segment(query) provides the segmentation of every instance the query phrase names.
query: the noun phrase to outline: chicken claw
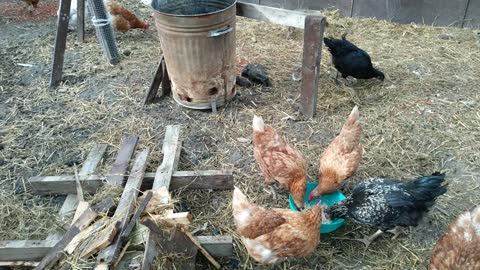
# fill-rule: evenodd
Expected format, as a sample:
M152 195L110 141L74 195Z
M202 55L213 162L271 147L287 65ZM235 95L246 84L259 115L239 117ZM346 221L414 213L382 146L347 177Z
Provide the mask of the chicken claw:
M366 247L364 248L368 249L369 245L377 238L384 233L382 232L384 231L379 230L370 236L365 236L364 238L360 239L354 239L352 240L358 241L364 243Z

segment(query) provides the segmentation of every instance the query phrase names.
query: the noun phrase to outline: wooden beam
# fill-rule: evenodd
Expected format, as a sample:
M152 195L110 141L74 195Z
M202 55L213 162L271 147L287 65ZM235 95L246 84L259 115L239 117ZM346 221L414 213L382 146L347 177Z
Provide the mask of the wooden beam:
M236 15L270 23L293 27L297 28L304 29L305 25L304 26L305 19L308 14L303 12L289 10L271 7L260 5L245 3L237 1L236 8Z
M77 40L80 42L84 42L85 34L85 28L84 30L85 22L85 1L87 0L78 0L77 3Z
M107 144L97 144L92 147L78 175L80 182L80 177L86 177L86 176L94 173L104 154L107 148ZM68 219L71 215L75 213L79 203L76 193L78 192L73 193L68 195L67 196L59 212L60 218L64 221ZM63 231L58 231L51 234L46 239L59 239L63 236ZM74 177L76 191L79 189L76 178Z
M228 257L233 256L233 244L232 237L227 235L228 236L198 236L196 237L206 251L214 257Z
M177 171L173 173L170 185L170 190L174 190L184 188L190 190L199 189L229 190L233 189L233 170L206 170L204 171ZM28 180L32 188L32 192L37 195L62 194L76 193L75 182L75 177L70 175L63 176L40 176L32 177ZM80 178L84 192L89 193L94 193L110 178L107 176L91 175L87 177ZM141 189L146 190L152 189L155 173L145 173L144 180Z
M305 21L304 48L303 49L302 74L302 80L300 102L300 114L305 119L311 119L315 115L318 92L322 43L325 26L326 21L324 17L318 16L306 16Z
M0 266L13 267L21 267L23 270L23 267L36 267L38 264L38 262L30 261L0 261Z
M53 88L57 87L61 81L62 77L63 69L64 57L66 46L68 27L71 0L61 0L60 3L59 14L57 24L57 30L56 34L52 66L52 70L49 87Z
M129 164L134 152L138 142L139 138L138 136L128 136L123 139L119 150L115 160L110 171L110 175L107 178L108 181L114 185L123 186L123 182L128 169Z
M114 215L111 219L120 221L120 232L122 232L128 222L129 218L133 212L140 187L143 180L145 171L147 164L149 152L148 148L137 155L137 156L118 205ZM102 251L97 257L97 261L106 263L112 265L116 260L117 256L121 250L121 237L117 237L114 241L112 245Z
M160 59L160 61L157 67L154 77L145 97L144 100L143 104L146 105L153 103L156 97L161 83L163 79L163 78L164 56L162 55Z
M166 187L169 188L172 176L176 170L179 160L181 151L180 130L179 126L168 125L166 128L165 136L162 149L163 155L163 160L161 164L157 169L152 189L158 189L162 187Z

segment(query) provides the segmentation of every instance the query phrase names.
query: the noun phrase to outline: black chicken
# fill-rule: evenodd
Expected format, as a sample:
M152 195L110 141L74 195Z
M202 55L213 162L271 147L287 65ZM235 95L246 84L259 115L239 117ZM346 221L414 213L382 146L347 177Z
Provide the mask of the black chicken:
M377 78L382 81L383 81L385 77L383 73L373 67L370 56L366 52L350 42L346 38L346 34L343 34L342 39L328 38L324 37L324 42L332 55L332 62L337 70L336 81L338 77L338 72L340 72L342 77L346 79L349 75L357 79L366 79Z
M330 207L326 210L326 214L332 219L339 218L349 218L357 223L370 225L380 229L371 236L360 239L355 239L363 242L368 248L369 244L384 232L387 231L395 234L394 239L398 236L402 227L416 226L423 216L435 202L436 198L447 191L447 184L442 185L445 179L445 174L437 172L429 176L422 176L410 181L404 181L392 179L376 178L371 178L363 181L354 188L351 195L346 199Z

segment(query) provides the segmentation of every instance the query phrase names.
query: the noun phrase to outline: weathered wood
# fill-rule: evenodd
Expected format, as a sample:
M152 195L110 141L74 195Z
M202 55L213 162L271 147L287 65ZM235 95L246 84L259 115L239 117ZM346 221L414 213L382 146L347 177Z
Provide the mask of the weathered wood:
M135 213L126 227L125 227L120 236L122 238L121 240L125 242L134 228L137 222L141 215L144 211L147 205L152 197L152 191L148 191L142 202L136 210Z
M227 235L228 236L197 236L196 238L202 246L208 253L214 257L228 257L233 256L233 244L232 237Z
M180 126L174 126L170 125L166 127L165 136L162 149L163 155L163 160L156 172L156 173L152 189L158 189L162 187L169 187L171 180L173 174L177 167L179 160L181 151L180 130Z
M78 0L77 3L77 40L80 42L84 42L85 34L84 25L85 27L85 0Z
M137 156L121 197L118 206L112 219L115 220L120 221L120 231L121 233L127 224L129 218L133 211L140 187L143 180L148 159L149 149L147 148L139 154ZM117 237L114 241L112 245L102 251L96 259L100 262L104 262L110 265L114 263L118 254L121 250L121 237Z
M97 205L92 206L92 210L96 211L98 213L104 213L107 215L108 215L116 208L116 204L112 197L108 197L96 204Z
M321 53L324 29L326 21L324 17L318 16L306 16L305 21L304 47L303 50L302 73L302 81L300 101L300 114L305 119L309 119L314 116L316 109L320 69Z
M106 144L96 144L90 151L84 163L83 164L81 169L78 175L81 176L89 175L94 173L104 154L106 150L108 145Z
M146 239L145 249L142 260L142 270L151 270L152 268L152 264L155 258L158 254L157 245L156 247L155 238L149 228L147 234L145 239Z
M88 245L82 252L80 256L80 258L86 258L91 256L97 253L105 248L110 245L113 241L115 236L117 235L118 231L119 222L115 222L96 234L94 240L93 238L93 242Z
M174 190L182 188L191 190L196 189L233 190L233 170L206 170L204 171L177 171L173 173L170 185L170 190ZM62 176L41 176L31 177L28 181L32 188L32 192L37 195L63 194L76 193L74 176L68 175ZM82 188L86 193L94 193L103 185L107 177L96 175L92 175L85 177L80 177ZM155 173L146 173L141 188L143 190L152 189Z
M283 9L241 2L237 1L236 6L236 15L253 19L266 22L287 26L304 29L305 18L308 14L302 12Z
M144 100L143 104L146 105L154 102L154 101L157 96L158 91L161 83L163 79L163 74L164 74L163 70L164 64L164 56L162 55L159 63L156 70L155 75L144 99Z
M122 186L123 184L130 160L132 157L138 142L139 138L138 136L129 136L124 138L122 142L119 150L115 160L110 171L110 175L107 177L107 181L115 185Z
M39 261L48 253L50 249L54 247L59 240L55 239L53 240L22 240L0 241L0 261Z
M152 220L147 219L142 222L142 224L149 228L150 233L152 234L159 245L158 249L159 257L165 258L165 262L164 269L195 269L195 259L198 249L185 233L178 226L169 231L161 231L158 227ZM182 260L177 260L174 258L168 258L173 254L181 255Z
M36 267L38 264L38 262L30 261L0 261L0 266L11 267Z
M90 225L90 226L83 230L77 235L72 240L67 246L64 251L68 253L66 254L72 254L76 249L80 243L89 237L93 234L96 234L96 232L105 227L105 222L106 221L102 220L94 223Z
M220 265L209 253L206 249L202 247L201 243L189 232L182 228L182 230L185 234L197 247L200 251L208 260L215 268L220 269Z
M168 72L165 60L164 58L162 62L162 73L163 71L161 87L162 91L161 95L163 96L167 95L171 93L171 82Z
M35 270L41 270L48 269L55 264L61 259L63 252L64 249L70 242L80 231L78 227L74 226L72 226L64 235L60 241L55 245L39 263L35 268Z
M57 25L57 30L56 34L54 50L52 68L51 78L49 84L51 88L57 87L61 81L62 77L64 58L65 51L66 47L67 34L68 30L69 14L70 10L71 0L61 0L60 5L58 18Z
M188 212L182 212L180 213L171 213L165 216L166 215L150 215L146 218L152 219L157 224L161 224L170 226L174 226L179 224L182 225L190 225L192 220L192 215Z

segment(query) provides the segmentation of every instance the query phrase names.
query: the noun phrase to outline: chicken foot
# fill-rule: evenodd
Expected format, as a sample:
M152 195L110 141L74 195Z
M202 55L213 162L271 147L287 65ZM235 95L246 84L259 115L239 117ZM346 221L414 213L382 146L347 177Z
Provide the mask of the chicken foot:
M405 229L405 228L398 226L397 226L393 229L385 231L393 234L395 235L390 239L395 240L399 235L403 234L406 234Z
M363 243L366 245L366 250L372 242L381 235L383 234L383 231L381 230L379 230L370 236L365 236L364 238L360 239L352 239Z
M272 197L276 204L278 196L276 192L274 187L273 186L273 185L268 186L270 187L270 191L272 192Z

